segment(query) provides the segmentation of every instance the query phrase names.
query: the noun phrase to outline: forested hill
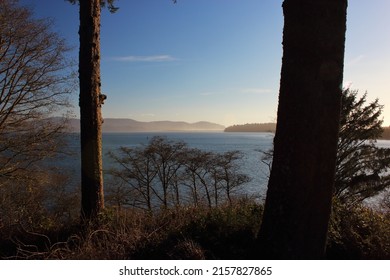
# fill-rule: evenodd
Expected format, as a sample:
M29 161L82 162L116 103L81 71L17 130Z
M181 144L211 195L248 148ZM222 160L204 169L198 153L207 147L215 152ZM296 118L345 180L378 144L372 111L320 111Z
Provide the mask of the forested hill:
M390 140L390 126L382 128L384 129L384 130L381 136L381 139L388 140Z
M194 123L181 122L177 121L160 121L144 122L138 121L131 119L125 119L105 118L102 126L103 132L145 132L168 131L224 131L224 126L217 124L203 121ZM70 119L68 122L69 126L69 130L72 132L80 132L80 119Z
M276 123L251 123L253 124L236 125L230 126L224 129L226 130L223 131L228 132L269 132L274 133L276 129Z
M276 123L251 123L253 124L236 125L230 126L226 128L225 128L224 132L269 132L274 133L276 129ZM382 128L384 129L384 130L380 138L381 139L386 140L390 140L390 126Z

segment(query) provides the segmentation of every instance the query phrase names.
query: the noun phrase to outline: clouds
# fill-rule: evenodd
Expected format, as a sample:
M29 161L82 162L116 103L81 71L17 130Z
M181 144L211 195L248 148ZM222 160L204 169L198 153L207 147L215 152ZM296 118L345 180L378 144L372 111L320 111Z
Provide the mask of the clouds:
M149 56L125 56L111 58L115 61L124 62L169 62L178 60L178 59L170 55L153 55Z
M345 63L346 68L347 67L351 67L355 66L359 64L365 59L365 55L361 55L363 54L359 55L355 57L354 57Z

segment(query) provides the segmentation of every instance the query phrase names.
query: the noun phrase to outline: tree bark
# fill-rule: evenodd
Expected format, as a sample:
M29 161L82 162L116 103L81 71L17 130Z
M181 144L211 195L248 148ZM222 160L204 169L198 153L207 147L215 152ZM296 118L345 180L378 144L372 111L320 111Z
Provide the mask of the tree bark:
M80 96L79 103L80 107L81 143L81 181L82 197L81 214L83 219L89 220L95 217L104 207L103 185L102 164L102 134L101 127L102 119L101 112L100 89L101 85L100 78L100 15L101 11L100 0L80 0L80 25L79 34L80 38L79 67Z
M324 256L328 224L331 208L331 201L335 170L343 76L347 4L347 0L285 0L283 4L284 19L283 54L278 111L277 127L274 142L274 155L268 188L262 225L259 234L260 255L264 258L281 259L318 259Z

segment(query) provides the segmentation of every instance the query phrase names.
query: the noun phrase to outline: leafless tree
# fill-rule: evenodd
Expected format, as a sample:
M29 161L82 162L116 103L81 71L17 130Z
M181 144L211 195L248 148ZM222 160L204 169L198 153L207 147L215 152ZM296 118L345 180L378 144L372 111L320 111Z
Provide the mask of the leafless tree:
M159 199L162 199L164 209L168 207L168 204L170 188L173 187L175 191L176 204L179 197L177 186L174 181L176 176L179 169L183 166L182 159L185 154L187 144L181 141L171 141L164 137L157 136L153 138L147 148L148 153L152 154L152 160L154 167L157 172L157 177L161 185L162 195Z
M165 209L172 207L179 207L185 205L192 205L197 206L206 205L210 208L218 206L221 201L227 201L231 203L234 194L241 186L249 181L249 177L241 173L239 166L239 161L242 157L241 153L237 151L228 152L221 154L188 147L184 142L170 140L160 136L152 138L147 145L133 148L121 147L118 151L108 153L116 166L108 171L115 182L107 189L114 198L115 204L119 206L124 204L135 207L150 210L161 207Z
M154 187L154 182L157 176L157 171L154 166L151 155L148 150L140 147L136 148L121 147L117 153L109 152L109 156L118 164L119 168L113 168L107 171L114 181L111 187L107 189L108 193L112 196L115 192L116 203L119 207L119 204L130 205L138 208L142 208L151 211L152 209L152 201L153 197L158 198L163 201L156 189ZM124 185L130 186L130 189L121 187Z
M187 158L184 164L185 167L183 171L184 175L183 185L189 189L194 206L199 206L205 196L209 207L213 206L212 205L211 200L211 196L209 190L207 177L209 174L209 168L207 168L209 160L213 153L203 151L198 149L193 149L187 154Z
M68 48L63 39L51 30L52 22L46 19L34 19L31 10L22 6L15 0L0 0L0 7L0 187L9 180L27 180L33 177L35 172L39 172L39 162L46 158L54 155L64 141L63 130L65 123L63 118L51 118L54 114L63 115L69 110L68 97L74 88L75 82L70 60L67 56Z
M241 173L239 169L241 167L236 163L243 158L243 154L239 151L228 151L219 156L218 164L220 168L220 177L222 185L221 189L222 189L230 205L232 202L232 197L234 193L238 191L239 187L246 183L248 183L250 180L249 176Z

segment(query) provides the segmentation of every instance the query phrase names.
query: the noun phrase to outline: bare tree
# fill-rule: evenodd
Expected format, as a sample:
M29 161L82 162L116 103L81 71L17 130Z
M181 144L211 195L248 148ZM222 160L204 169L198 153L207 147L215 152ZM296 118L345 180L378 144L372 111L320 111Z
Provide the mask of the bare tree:
M7 180L24 180L32 177L34 173L39 171L38 163L48 157L53 156L64 141L63 130L65 124L62 118L52 119L53 114L63 114L69 109L68 96L74 89L75 81L72 72L71 64L66 56L68 49L63 39L50 30L52 23L45 19L34 19L31 11L27 8L20 6L17 0L1 0L0 5L0 186Z
M5 225L19 224L38 227L43 221L48 219L47 205L58 201L54 195L63 187L66 181L65 175L59 180L59 175L47 165L47 160L63 151L66 140L64 134L65 118L51 118L55 115L61 115L66 116L66 111L70 109L68 99L75 86L75 77L72 73L72 64L67 55L68 48L62 38L52 31L52 22L46 19L35 19L31 9L21 6L17 0L0 0L0 7L0 224Z
M148 145L132 148L122 147L116 152L110 152L109 155L117 165L108 171L115 181L109 189L117 205L126 204L130 206L152 210L160 206L166 209L172 206L178 207L191 204L198 206L204 204L210 208L218 206L219 202L227 199L230 204L234 194L240 186L249 181L249 177L241 173L238 161L242 158L242 154L237 151L226 152L222 154L204 151L188 147L185 142L169 140L167 138L158 136L151 139ZM120 199L120 195L125 196Z
M240 167L236 162L243 159L243 154L239 151L229 151L219 156L219 164L221 171L220 180L225 183L222 184L222 189L230 205L232 202L232 198L233 194L237 192L239 188L244 184L250 182L250 178L247 175L240 173Z
M183 165L182 162L182 158L185 153L187 145L181 141L173 141L169 140L165 137L155 136L157 137L153 137L147 149L150 154L152 154L152 159L154 167L157 172L157 178L158 178L162 188L162 196L163 206L167 209L169 198L168 199L169 192L169 188L176 185L174 181L178 171ZM178 198L178 189L176 189L175 197Z
M141 147L133 148L121 147L117 153L109 152L109 156L118 164L120 168L112 168L108 170L108 174L115 178L120 179L120 182L114 182L108 191L112 193L114 189L116 193L120 192L128 205L141 208L145 208L150 211L152 210L152 201L153 197L159 198L162 202L163 200L154 186L157 175L157 171L154 165L152 155L149 150ZM126 191L121 187L123 183L129 186L132 191ZM117 197L116 201L120 201Z
M194 206L199 206L203 199L204 194L206 196L209 208L212 204L211 201L211 197L209 192L208 183L206 178L209 173L209 169L207 168L209 160L213 153L202 151L198 149L192 149L188 153L186 159L184 163L185 169L184 167L183 173L185 174L183 182L183 185L189 189Z

